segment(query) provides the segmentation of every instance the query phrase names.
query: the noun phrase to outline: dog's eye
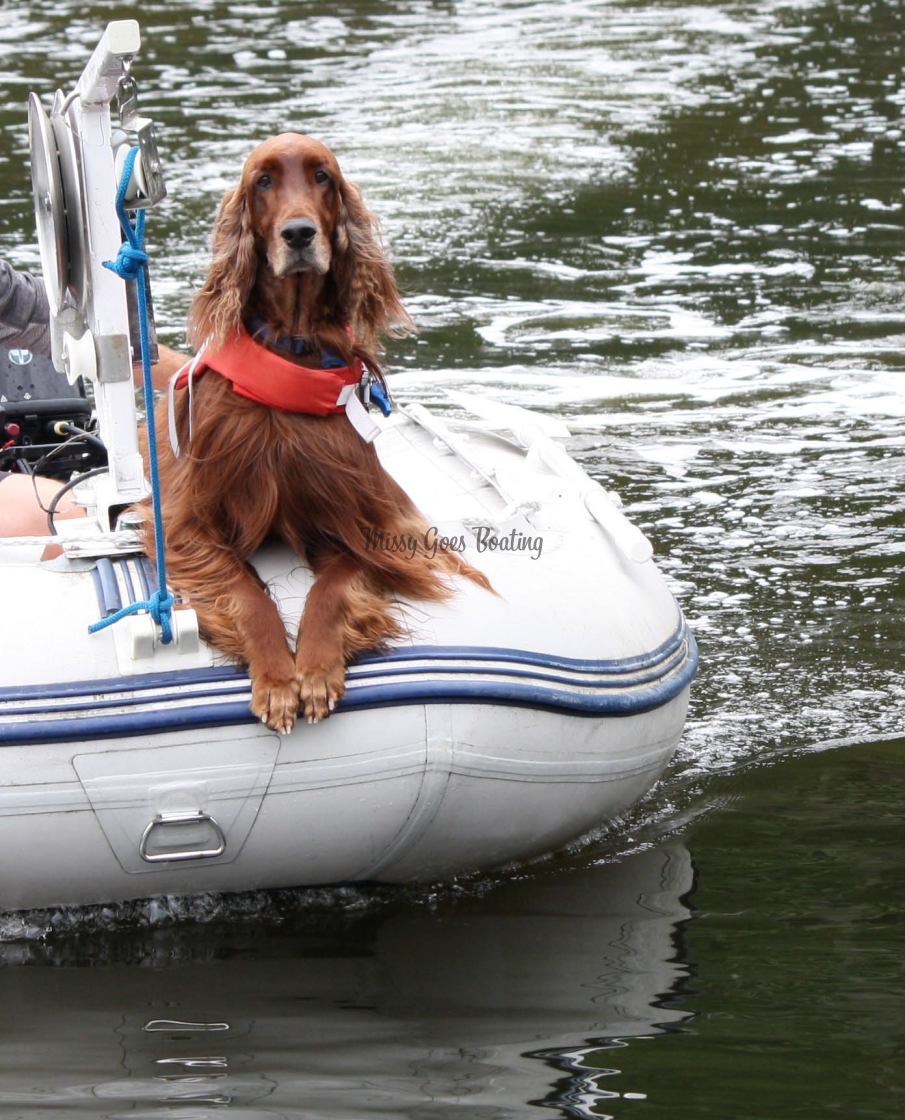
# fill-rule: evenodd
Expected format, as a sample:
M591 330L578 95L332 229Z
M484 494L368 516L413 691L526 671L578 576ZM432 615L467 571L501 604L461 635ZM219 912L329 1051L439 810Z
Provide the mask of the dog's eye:
M329 176L327 172L320 168L318 168L314 173L315 182L322 184L329 181Z
M272 185L272 179L270 173L262 173L258 178L255 184L257 188L266 189Z

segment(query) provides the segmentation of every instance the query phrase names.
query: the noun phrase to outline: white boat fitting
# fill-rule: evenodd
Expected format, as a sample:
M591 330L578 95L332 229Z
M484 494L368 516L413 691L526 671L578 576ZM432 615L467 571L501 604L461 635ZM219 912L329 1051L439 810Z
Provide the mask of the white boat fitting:
M449 394L461 417L451 421L414 404L376 420L380 460L427 516L431 539L446 537L491 578L497 597L464 580L447 604L401 603L408 639L350 666L345 697L330 720L280 736L252 717L248 676L199 639L192 609L176 610L177 641L165 646L150 614L134 614L93 635L88 625L146 597L157 576L130 529L112 525L111 510L145 495L147 485L135 473L135 405L121 377L127 316L121 281L111 289L94 258L115 255L109 218L117 181L108 105L124 80L123 60L137 53L137 24L110 24L79 86L95 82L94 95L57 100L54 112L68 120L76 158L46 141L47 163L60 162L62 184L81 174L85 284L73 296L73 252L61 268L54 327L70 373L91 378L110 461L109 473L84 485L90 517L60 524L63 555L42 561L43 540L8 541L0 550L7 634L42 635L6 659L0 698L0 909L9 910L154 896L350 882L430 880L525 860L560 847L622 812L650 788L671 758L682 731L698 653L681 611L652 560L651 545L620 511L617 499L588 477L558 443L569 431L553 419L467 394ZM275 545L254 558L292 632L313 578L302 559ZM74 240L69 227L42 241L46 270ZM59 201L50 197L49 224L61 223ZM375 541L373 546L405 549L406 541ZM146 127L143 150L157 166Z

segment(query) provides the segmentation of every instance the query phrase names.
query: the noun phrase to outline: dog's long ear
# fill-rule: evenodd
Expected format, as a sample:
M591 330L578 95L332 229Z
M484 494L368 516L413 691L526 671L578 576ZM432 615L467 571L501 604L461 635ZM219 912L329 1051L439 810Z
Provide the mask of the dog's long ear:
M364 205L358 188L344 179L339 179L340 213L334 237L332 269L336 284L339 307L356 340L367 352L379 351L381 333L397 337L415 332L415 325L402 304L399 291L381 239L376 219Z
M207 339L213 349L220 346L241 327L243 312L256 278L257 262L254 236L246 202L244 187L241 183L223 196L214 227L212 241L213 255L204 284L194 298L188 317L188 339L197 348Z

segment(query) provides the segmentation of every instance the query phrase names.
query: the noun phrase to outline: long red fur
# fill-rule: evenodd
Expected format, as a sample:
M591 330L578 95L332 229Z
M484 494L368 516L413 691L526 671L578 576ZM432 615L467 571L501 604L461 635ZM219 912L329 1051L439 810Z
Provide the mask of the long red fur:
M205 638L226 655L248 665L253 685L252 708L274 729L288 732L300 705L310 722L328 715L342 694L345 665L362 651L377 648L403 632L403 621L390 599L395 596L439 602L452 594L451 576L463 576L490 590L486 577L455 553L425 548L426 522L401 487L383 470L373 446L363 441L343 414L320 418L274 410L239 396L221 376L209 372L195 385L189 438L188 393L180 393L175 414L183 453L177 458L165 444L160 454L167 564L170 582L196 609ZM350 359L355 354L376 368L382 334L412 329L373 222L356 189L343 178L329 149L295 133L262 144L248 159L239 185L225 195L215 226L213 261L190 312L190 338L216 347L229 339L252 314L262 317L278 333L303 334L319 349L328 346ZM288 646L284 624L249 560L269 537L281 538L310 563L317 577L304 610L295 653ZM330 269L319 276L309 270L277 276L271 261L279 260L281 223L289 213L313 217ZM395 536L416 542L414 553L374 546ZM314 163L330 171L331 190L315 185L309 173ZM263 166L271 179L265 189L257 188ZM146 545L153 545L153 526L146 519Z

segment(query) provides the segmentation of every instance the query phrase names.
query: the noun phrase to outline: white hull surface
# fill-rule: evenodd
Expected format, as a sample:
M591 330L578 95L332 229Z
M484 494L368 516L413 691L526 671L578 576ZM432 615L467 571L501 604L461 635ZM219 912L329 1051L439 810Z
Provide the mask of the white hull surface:
M0 910L210 891L233 891L344 882L429 880L526 859L559 847L621 812L649 789L665 767L681 734L697 651L677 604L644 549L644 541L601 490L545 436L508 438L475 425L453 428L417 408L382 421L377 451L440 535L462 540L468 559L487 573L499 597L464 582L446 605L402 604L409 640L349 668L346 698L331 719L280 737L250 714L248 677L204 645L149 649L146 615L89 635L88 624L145 594L151 565L135 554L41 562L26 548L0 550L7 644L0 700ZM312 578L302 561L276 545L255 560L293 632ZM13 635L40 635L14 647Z

